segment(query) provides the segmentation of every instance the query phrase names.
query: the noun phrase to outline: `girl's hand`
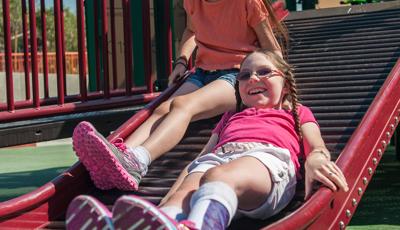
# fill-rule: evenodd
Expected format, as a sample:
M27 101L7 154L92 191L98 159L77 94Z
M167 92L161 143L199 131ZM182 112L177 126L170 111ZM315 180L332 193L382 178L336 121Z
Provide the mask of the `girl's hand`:
M342 172L338 166L332 161L328 160L327 156L321 153L316 152L312 152L307 158L305 165L305 201L311 196L313 182L318 181L334 191L341 189L346 192L349 190L346 180Z
M180 80L184 75L187 70L186 64L179 62L177 62L174 69L170 75L168 79L168 85L170 86L171 84L176 82Z

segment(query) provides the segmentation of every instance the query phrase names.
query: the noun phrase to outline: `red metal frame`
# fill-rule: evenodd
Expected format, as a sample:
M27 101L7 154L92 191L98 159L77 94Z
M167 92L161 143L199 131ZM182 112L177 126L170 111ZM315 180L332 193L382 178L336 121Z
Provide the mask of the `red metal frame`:
M25 83L25 88L26 100L30 100L31 98L30 80L29 71L29 61L28 44L27 25L27 15L26 2L25 0L21 0L22 2L22 27L23 31L24 57L24 63Z
M42 37L42 51L43 65L44 85L44 97L47 98L49 97L49 90L48 71L48 65L47 52L48 54L47 47L47 42L46 23L46 13L45 0L41 0L41 11Z
M339 157L336 163L342 169L351 190L346 193L342 192L334 193L325 187L321 187L303 206L287 217L264 229L296 229L307 226L311 229L343 229L349 223L374 172L399 122L400 116L400 75L400 58L397 62L369 108L363 119L346 145Z
M113 88L110 87L108 55L108 23L106 5L107 0L99 1L93 1L95 5L101 8L102 21L101 26L102 38L101 43L103 52L100 54L97 49L100 45L99 40L95 38L96 44L95 54L96 62L96 85L97 91L88 93L87 86L87 61L85 31L84 0L76 0L77 12L77 20L79 68L79 95L67 95L66 88L66 69L63 15L63 0L54 0L54 12L56 43L56 51L55 55L57 78L57 97L49 96L49 63L50 57L47 49L45 1L40 1L41 10L39 19L42 23L41 34L43 41L43 58L38 51L36 24L35 5L33 0L29 0L30 23L29 32L27 25L27 1L22 1L23 34L24 50L23 59L19 59L22 55L12 53L10 28L9 1L3 0L3 16L5 32L5 53L1 55L1 62L4 63L6 73L7 103L0 103L0 122L14 121L20 119L30 119L40 116L46 116L94 109L92 105L100 105L97 109L105 109L123 105L126 106L138 103L138 94L149 93L142 98L141 102L147 102L149 98L154 98L156 94L152 94L151 46L149 13L150 13L149 0L143 4L144 33L143 37L145 46L144 50L145 68L145 87L133 87L132 70L132 30L131 26L129 0L122 0L124 15L124 31L126 74L126 86L124 90L117 88L117 75L116 68L113 68L112 78ZM13 63L17 65L19 72L25 71L25 100L14 101ZM111 18L111 39L112 53L116 53L115 34L115 20L113 12ZM43 65L44 85L39 85L39 68L38 63L39 59L43 59ZM104 78L100 83L100 65L104 66ZM14 57L23 62L23 70L19 68L19 61L12 62ZM95 9L95 20L100 19L99 13ZM30 84L30 69L32 73L32 93ZM43 86L44 98L38 95ZM116 66L116 57L113 55L113 66ZM95 25L95 34L99 33L97 25ZM97 102L87 102L92 100L102 100ZM100 55L104 57L100 64ZM29 46L28 37L32 38ZM115 0L110 7L113 8Z
M8 57L11 57L12 53L11 42L10 19L9 1L5 0L2 1L3 9L3 18L4 34L5 52ZM8 58L5 63L6 67L6 77L7 103L7 107L8 111L13 112L15 108L14 105L13 83L12 66L11 60L12 59Z
M86 57L85 36L85 28L84 21L85 23L84 8L84 0L78 0L76 1L77 11L77 16L78 38L79 60L79 74L80 90L81 98L82 102L87 100L86 75Z
M31 62L32 76L33 98L33 104L35 108L39 108L40 107L39 98L39 83L38 72L37 51L37 43L36 22L36 18L35 1L33 0L29 0L29 12L30 24L29 22L30 28L30 37L31 47L30 45L31 53Z

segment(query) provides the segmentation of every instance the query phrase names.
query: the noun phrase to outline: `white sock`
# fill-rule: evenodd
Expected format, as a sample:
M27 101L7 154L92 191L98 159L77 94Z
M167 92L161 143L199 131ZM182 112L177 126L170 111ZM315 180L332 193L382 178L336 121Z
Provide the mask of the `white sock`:
M201 229L208 229L219 228L216 226L220 226L225 229L228 226L236 212L238 204L237 196L233 189L230 186L223 182L216 181L203 184L192 196L190 203L190 213L188 219L189 220L195 223L196 228ZM209 216L211 213L211 218Z
M149 151L145 148L142 146L138 146L136 147L129 147L128 150L131 154L132 152L136 158L142 165L146 166L146 167L150 165L151 161L151 157Z
M182 208L181 208L177 206L168 206L164 207L161 207L160 210L162 211L170 217L175 220L179 222L179 221L187 219L187 214L184 213Z

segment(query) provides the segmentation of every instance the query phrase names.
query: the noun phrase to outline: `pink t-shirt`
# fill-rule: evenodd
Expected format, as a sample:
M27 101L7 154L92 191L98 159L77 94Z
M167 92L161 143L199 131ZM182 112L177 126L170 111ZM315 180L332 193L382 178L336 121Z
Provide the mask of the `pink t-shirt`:
M253 28L262 21L268 18L268 12L262 0L220 0L216 2L208 2L205 0L184 0L184 8L191 19L195 34L195 40L198 47L196 59L196 67L208 70L222 69L239 68L242 60L246 54L250 53L260 47L256 34Z
M267 109L258 109L254 108L248 108L238 113L229 112L225 113L213 132L219 135L219 141L213 150L229 142L251 142L268 143L278 147L284 148L289 150L291 154L291 158L295 166L296 173L300 167L299 161L298 159L301 153L299 142L299 137L296 132L294 126L294 119L291 112L285 110ZM310 109L304 106L299 106L298 110L301 125L308 122L313 122L318 124Z

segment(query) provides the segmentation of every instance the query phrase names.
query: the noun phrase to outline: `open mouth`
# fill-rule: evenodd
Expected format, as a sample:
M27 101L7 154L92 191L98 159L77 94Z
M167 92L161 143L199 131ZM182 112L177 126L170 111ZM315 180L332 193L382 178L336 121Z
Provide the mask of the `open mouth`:
M265 88L253 88L255 89L250 89L248 92L249 95L255 95L263 93L267 91Z

